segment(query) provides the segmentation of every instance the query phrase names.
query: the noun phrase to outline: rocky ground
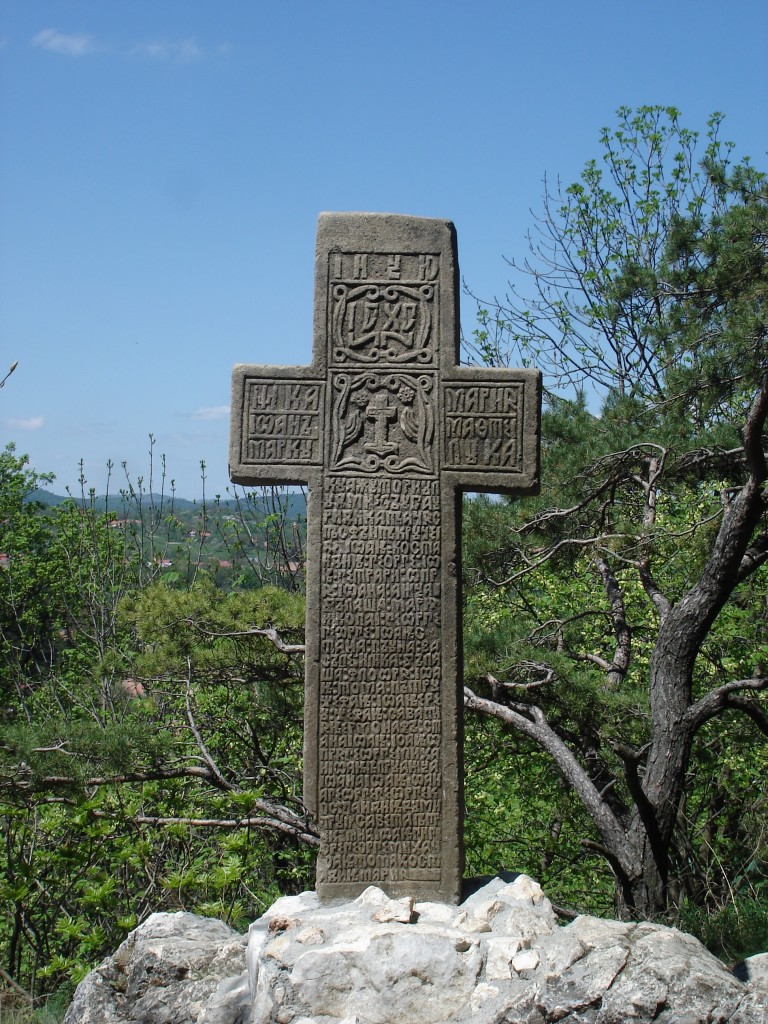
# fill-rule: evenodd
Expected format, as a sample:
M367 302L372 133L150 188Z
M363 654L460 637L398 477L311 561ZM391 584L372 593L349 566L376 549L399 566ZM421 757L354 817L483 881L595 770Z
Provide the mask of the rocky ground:
M187 914L154 914L81 984L63 1024L471 1024L629 1024L766 1024L768 1017L768 957L754 957L732 974L693 937L660 925L616 922L583 916L562 927L537 883L522 874L510 882L495 878L459 906L391 899L373 886L353 902L328 907L320 905L314 892L280 899L242 936L216 921Z

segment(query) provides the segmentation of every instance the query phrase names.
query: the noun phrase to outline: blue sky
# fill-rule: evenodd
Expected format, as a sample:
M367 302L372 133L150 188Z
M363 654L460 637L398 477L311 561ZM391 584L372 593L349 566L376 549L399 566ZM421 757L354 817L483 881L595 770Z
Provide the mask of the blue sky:
M768 168L768 5L765 0L616 2L405 0L374 3L363 0L0 0L0 378L15 359L20 366L0 392L0 441L14 440L38 470L56 472L55 490L76 487L82 458L88 485L103 490L109 458L117 465L113 486L121 486L124 460L134 480L148 473L148 435L152 433L182 497L200 497L199 460L207 462L207 494L226 493L229 374L233 362L305 363L310 361L314 237L321 210L373 210L450 218L457 226L462 275L483 297L503 293L509 270L502 257L521 256L540 201L544 173L572 182L587 159L599 155L598 134L620 105L671 104L681 109L687 126L703 130L714 109L726 113L725 134L762 169ZM464 300L463 325L472 330L473 304Z

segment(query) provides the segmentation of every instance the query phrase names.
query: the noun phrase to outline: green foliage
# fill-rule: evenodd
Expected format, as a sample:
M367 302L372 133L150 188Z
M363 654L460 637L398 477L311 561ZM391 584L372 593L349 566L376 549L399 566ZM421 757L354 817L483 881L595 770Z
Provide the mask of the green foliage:
M10 447L0 457L0 550L9 556L0 570L3 711L0 720L0 825L4 839L0 862L0 964L33 1000L39 1020L45 993L65 993L152 911L184 909L217 916L242 929L280 894L309 886L313 858L300 800L302 680L301 654L283 653L259 630L274 627L285 641L301 644L305 604L296 589L223 590L202 569L173 579L161 572L154 553L169 541L151 502L146 523L126 516L116 525L114 512L99 508L93 495L49 509L26 500L42 481Z
M650 915L679 904L721 909L749 863L754 885L765 876L766 866L755 854L765 833L765 807L749 796L766 788L766 705L768 506L765 493L768 392L768 194L765 177L745 161L733 163L733 145L719 141L722 116L712 117L703 138L683 126L675 108L619 109L616 126L601 133L602 158L588 162L578 182L546 191L542 217L504 302L480 307L472 354L485 363L537 365L544 370L546 402L542 423L542 488L539 497L494 502L475 500L465 506L465 679L517 736L514 725L539 724L537 749L569 750L558 762L568 781L589 805L599 838L578 826L591 850L597 838L606 860L602 875L621 877L620 899Z
M512 267L518 272L505 303L481 306L473 353L491 365L514 360L544 369L550 389L571 387L571 396L587 388L600 402L622 400L629 417L624 435L640 426L659 429L659 442L674 437L674 431L700 430L705 417L717 408L718 391L710 392L709 384L728 385L724 365L760 368L764 354L766 260L764 246L766 215L765 178L746 161L732 166L733 144L718 139L723 115L712 115L703 141L698 133L683 127L675 107L642 107L617 111L617 126L601 132L602 159L588 161L579 181L565 188L546 189L538 234L529 236L530 258ZM522 295L520 281L530 278L533 294ZM656 402L674 397L674 407L665 404L656 416ZM702 404L691 416L690 402Z
M495 874L500 871L520 871L535 877L555 902L565 907L595 914L609 914L612 908L613 882L600 856L584 850L581 841L584 837L597 838L594 829L577 797L552 769L550 760L533 744L505 729L496 722L471 716L466 721L465 754L465 819L466 875L470 877Z
M23 700L28 678L47 672L57 656L58 634L62 624L55 596L63 584L63 567L51 562L47 557L51 541L51 530L39 507L27 499L43 479L29 469L27 456L16 456L14 445L9 445L0 454L0 548L3 563L0 567L0 693L3 715L18 701Z
M753 955L764 952L768 946L768 902L764 897L749 896L736 898L719 909L713 910L694 905L687 905L681 910L679 926L694 935L713 953L727 963L732 964Z

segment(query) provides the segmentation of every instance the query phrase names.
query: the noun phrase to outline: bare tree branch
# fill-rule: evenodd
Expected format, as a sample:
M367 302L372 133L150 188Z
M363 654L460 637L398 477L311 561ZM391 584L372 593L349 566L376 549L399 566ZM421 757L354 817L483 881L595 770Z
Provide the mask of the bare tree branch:
M478 697L469 688L464 687L464 707L498 719L522 732L541 746L552 756L568 783L575 789L608 847L619 852L622 870L627 876L632 874L633 866L626 850L622 826L573 753L551 727L542 711L532 706L525 709L527 713Z
M751 476L762 483L768 476L768 465L763 445L763 432L768 414L768 371L764 376L747 415L743 431L743 438L745 455Z
M274 830L293 837L313 847L319 846L319 836L313 831L296 815L294 821L288 821L281 817L250 817L235 819L230 819L134 815L127 819L138 825L163 826L183 825L191 827L226 829L256 828ZM99 818L107 818L112 816L107 812L95 810L90 813Z
M218 787L226 791L235 792L240 792L239 788L225 779L210 754L196 725L192 709L191 698L191 679L192 673L191 658L187 657L188 671L188 676L186 684L186 691L185 702L188 722L203 757L209 767Z
M552 558L558 550L571 546L580 547L587 547L595 545L605 538L601 536L587 538L565 538L546 550L541 557L531 562L525 567L501 581L490 581L493 586L502 587L507 586L528 574L534 569L544 564Z
M16 982L12 976L4 969L0 966L0 978L14 990L18 994L22 996L31 1006L34 1005L35 999L29 992Z
M291 644L283 642L275 628L255 628L241 631L219 632L206 629L192 619L183 619L185 623L203 635L215 638L233 638L259 636L267 639L282 653L289 655L305 653L306 644Z
M694 732L708 721L729 709L740 710L750 715L761 727L763 722L767 726L764 730L768 735L768 715L753 701L740 701L736 698L746 692L760 692L768 689L768 677L761 676L748 679L731 681L707 693L688 709L685 719L685 726Z
M738 582L741 582L747 578L768 560L768 530L757 536L752 544L745 552L738 570L737 577Z
M214 782L210 767L186 766L175 769L152 769L141 772L119 773L107 776L95 776L79 779L74 776L51 775L32 778L32 768L23 762L15 767L15 775L4 774L4 781L0 781L0 789L17 790L21 792L40 792L48 789L71 788L95 788L126 783L139 783L189 778L197 778L210 782Z
M596 556L595 561L609 604L615 639L615 648L612 661L605 669L609 688L618 688L624 680L630 664L632 647L632 637L631 630L627 622L625 605L622 590L606 559L601 556Z

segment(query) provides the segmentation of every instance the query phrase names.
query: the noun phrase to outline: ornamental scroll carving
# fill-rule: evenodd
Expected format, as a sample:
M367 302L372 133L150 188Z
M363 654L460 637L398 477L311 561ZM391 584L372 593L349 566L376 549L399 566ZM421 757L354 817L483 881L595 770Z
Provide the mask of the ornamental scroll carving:
M437 314L440 265L440 255L433 253L335 252L329 262L328 322L332 362L338 365L350 364L435 366L439 323Z
M341 471L434 474L433 450L435 427L433 404L435 383L434 374L372 373L335 373L333 377L334 396L331 435L331 471Z
M332 286L331 323L334 361L338 364L349 362L371 364L413 364L424 366L433 364L435 355L435 284L375 283L358 284L336 283Z

